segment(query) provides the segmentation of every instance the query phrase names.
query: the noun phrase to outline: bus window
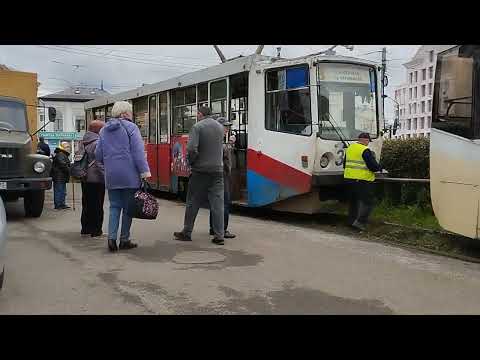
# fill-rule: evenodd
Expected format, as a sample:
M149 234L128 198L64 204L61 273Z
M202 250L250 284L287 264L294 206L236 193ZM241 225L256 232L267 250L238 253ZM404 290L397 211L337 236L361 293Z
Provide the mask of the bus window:
M309 136L312 134L312 129L310 97L309 76L308 66L296 66L290 68L276 69L267 71L266 76L266 107L265 128L269 130Z
M156 133L157 111L157 97L158 96L154 95L149 97L149 123L148 127L149 133L149 138L148 142L151 144L155 144L157 143L156 138Z
M432 127L467 138L472 138L473 134L472 117L472 85L473 59L470 57L459 57L459 46L439 54L437 62L434 91L434 112L432 122Z
M187 134L196 121L197 112L196 91L196 85L188 88L172 91L172 100L173 122L173 127L172 132L175 134Z
M141 98L133 100L133 112L134 122L138 127L143 138L147 138L148 132L148 121L147 123L148 110L147 97L143 97Z
M168 141L168 111L167 92L159 94L159 125L160 127L159 132L160 136L159 141L161 143L167 143Z
M223 117L227 116L227 79L216 81L210 83L210 100L212 115L223 116Z

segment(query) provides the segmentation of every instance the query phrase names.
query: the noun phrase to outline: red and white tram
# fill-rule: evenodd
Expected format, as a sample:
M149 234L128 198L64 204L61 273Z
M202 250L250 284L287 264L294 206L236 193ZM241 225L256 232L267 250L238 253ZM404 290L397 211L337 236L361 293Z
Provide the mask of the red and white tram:
M232 202L251 207L270 206L280 210L305 213L317 213L323 200L340 198L342 193L344 148L362 132L369 132L374 140L370 146L379 157L383 140L380 131L382 111L380 69L372 62L351 57L314 55L293 59L282 59L255 54L250 56L236 58L215 66L143 87L90 101L85 104L87 122L97 118L109 117L114 101L131 100L135 120L146 143L146 151L152 174L149 181L154 189L185 195L189 172L185 156L189 130L196 121L197 107L208 103L214 114L228 117L233 122L232 131L236 136L232 174Z

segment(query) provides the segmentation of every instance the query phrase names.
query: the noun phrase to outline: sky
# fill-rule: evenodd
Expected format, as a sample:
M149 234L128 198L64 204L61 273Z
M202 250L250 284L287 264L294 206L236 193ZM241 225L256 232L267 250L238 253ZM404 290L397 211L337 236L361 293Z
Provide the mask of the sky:
M112 93L116 93L138 87L144 84L149 84L218 64L220 60L212 45L40 45L0 45L0 63L17 70L37 73L40 84L38 95L41 96L60 91L72 85L82 85L99 87L103 80L104 89ZM350 51L340 46L336 48L337 54L364 58L381 63L381 48L387 47L387 74L390 80L385 93L393 98L395 86L406 82L406 71L402 64L410 60L418 49L420 45L354 45L354 50ZM262 54L273 56L277 55L277 47L281 47L281 56L287 58L302 56L326 49L332 45L265 45ZM249 55L255 52L257 45L218 45L227 59L241 55ZM385 98L385 116L388 122L393 122L394 102Z

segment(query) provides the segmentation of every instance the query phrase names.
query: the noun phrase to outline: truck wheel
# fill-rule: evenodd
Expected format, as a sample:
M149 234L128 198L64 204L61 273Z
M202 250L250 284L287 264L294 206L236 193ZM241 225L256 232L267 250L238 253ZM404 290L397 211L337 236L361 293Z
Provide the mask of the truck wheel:
M44 190L39 190L35 191L27 191L24 197L24 201L25 217L40 217L42 213L44 205L45 194Z

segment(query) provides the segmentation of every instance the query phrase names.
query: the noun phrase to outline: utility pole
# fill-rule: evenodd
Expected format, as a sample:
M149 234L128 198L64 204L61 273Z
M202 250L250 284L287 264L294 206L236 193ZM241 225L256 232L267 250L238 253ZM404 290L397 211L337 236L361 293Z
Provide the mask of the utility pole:
M382 68L381 72L382 86L382 114L384 122L384 128L385 126L385 112L384 108L385 102L384 100L385 96L385 87L387 86L386 81L386 47L382 47Z

